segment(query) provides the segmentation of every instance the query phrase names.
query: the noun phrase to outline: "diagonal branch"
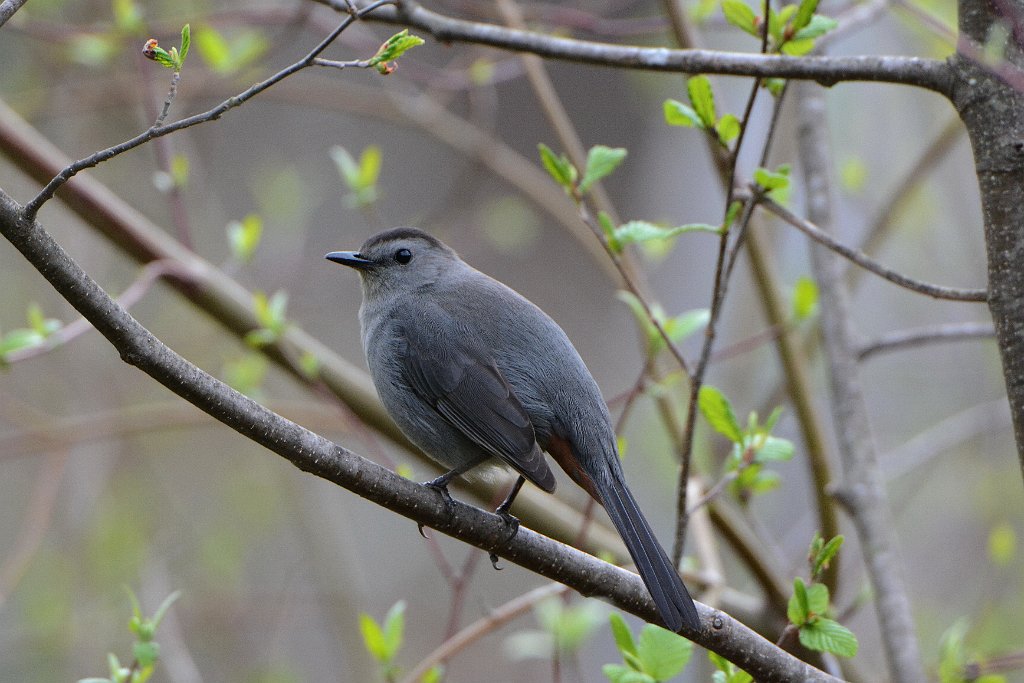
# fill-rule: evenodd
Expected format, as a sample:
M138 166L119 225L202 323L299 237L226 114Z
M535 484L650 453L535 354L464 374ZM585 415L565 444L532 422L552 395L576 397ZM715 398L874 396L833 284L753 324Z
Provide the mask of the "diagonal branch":
M650 621L655 617L654 604L638 576L524 528L509 542L506 524L500 517L458 502L447 503L434 491L409 481L276 414L199 369L162 343L104 292L36 221L27 219L24 208L0 190L0 231L70 304L74 306L116 348L125 362L139 368L170 390L243 435L289 460L296 467L332 482L390 510L487 551L498 553L508 560L541 575L565 583L585 595L604 597L620 608ZM700 606L705 627L699 632L689 631L684 634L705 647L720 654L763 681L834 681L838 680L783 652L723 612Z

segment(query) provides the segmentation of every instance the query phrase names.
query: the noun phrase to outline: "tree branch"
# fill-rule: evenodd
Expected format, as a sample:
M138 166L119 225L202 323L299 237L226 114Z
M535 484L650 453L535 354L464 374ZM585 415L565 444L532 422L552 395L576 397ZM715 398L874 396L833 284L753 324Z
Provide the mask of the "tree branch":
M827 87L842 81L869 81L917 86L944 94L948 92L949 76L945 63L939 60L899 56L797 57L698 50L626 46L567 38L453 18L433 12L409 0L403 0L398 7L385 7L365 19L409 26L430 34L440 42L468 42L519 52L527 52L548 58L604 66L654 71L813 80ZM315 0L341 12L347 12L345 0Z
M509 542L506 523L500 517L456 501L447 504L436 492L397 475L276 414L194 366L157 339L104 292L36 221L27 219L24 208L0 190L0 231L70 304L74 306L116 348L125 362L139 368L171 391L243 435L289 460L297 468L325 479L390 510L480 548L495 553L538 574L559 581L586 595L606 598L620 608L650 621L656 617L653 602L638 576L524 528ZM780 650L726 614L701 605L703 627L700 632L683 632L687 637L727 658L762 681L812 680L829 682L838 680Z
M862 361L878 353L898 350L940 342L949 342L973 339L986 339L995 337L995 331L992 323L974 322L966 323L951 323L891 332L883 335L872 341L861 346L857 351L858 360Z
M828 251L820 247L811 247L812 269L820 291L822 335L829 375L832 408L844 473L841 494L856 527L869 577L877 596L876 610L893 680L899 683L917 683L926 679L920 656L910 605L902 572L884 480L879 469L870 430L865 400L860 384L850 323L848 294L844 285L839 261ZM798 88L799 105L798 138L810 220L823 226L832 225L831 164L827 134L822 125L825 119L824 100L819 90L810 84L800 84Z

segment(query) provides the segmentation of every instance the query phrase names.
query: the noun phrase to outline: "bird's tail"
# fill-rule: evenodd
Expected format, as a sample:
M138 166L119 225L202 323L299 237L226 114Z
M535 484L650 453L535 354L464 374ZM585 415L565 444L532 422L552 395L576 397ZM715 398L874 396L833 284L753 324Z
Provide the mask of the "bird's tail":
M670 630L678 632L684 623L695 631L700 629L699 617L694 603L675 568L660 545L631 493L623 482L612 477L610 481L595 482L603 504L613 524L622 538L644 583L647 587L662 619Z

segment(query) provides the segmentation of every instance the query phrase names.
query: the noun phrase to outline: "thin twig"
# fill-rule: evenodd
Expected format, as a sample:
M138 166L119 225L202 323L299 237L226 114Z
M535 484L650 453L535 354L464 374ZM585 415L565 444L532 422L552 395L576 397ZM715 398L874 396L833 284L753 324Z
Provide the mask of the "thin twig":
M28 1L26 0L4 0L0 5L0 28Z
M313 64L318 56L350 25L358 19L387 4L391 4L396 0L378 0L355 14L350 14L324 39L303 58L262 81L205 112L188 117L167 125L162 125L162 118L144 132L126 141L95 153L66 167L44 187L42 191L25 206L25 216L30 220L34 219L41 206L52 197L60 187L82 170L90 168L159 137L199 124L219 119L226 112L245 103L251 98L291 75Z
M798 217L788 209L768 198L763 198L758 204L810 237L815 241L865 269L893 283L912 291L939 299L976 302L987 302L987 291L983 289L961 289L935 285L910 278L880 264L858 250L842 244L808 220Z
M887 333L861 346L857 351L857 358L862 361L878 353L898 350L935 343L960 341L974 339L987 339L995 337L995 330L991 322L969 322L944 324L898 331Z

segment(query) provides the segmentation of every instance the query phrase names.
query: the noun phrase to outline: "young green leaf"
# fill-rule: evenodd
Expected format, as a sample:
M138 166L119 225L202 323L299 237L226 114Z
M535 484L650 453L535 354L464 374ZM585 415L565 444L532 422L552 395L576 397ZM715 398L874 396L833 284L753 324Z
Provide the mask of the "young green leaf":
M233 221L228 224L227 229L228 240L232 255L238 261L244 263L249 262L260 244L263 226L261 217L256 214L249 214L241 221Z
M191 39L190 24L185 24L181 31L181 45L179 59L179 71L184 62L190 49Z
M810 623L801 626L799 630L799 640L803 646L809 649L822 652L830 652L839 656L852 657L856 655L859 646L857 638L849 629L835 621L827 618L819 618Z
M542 164L545 169L554 180L565 189L568 194L572 192L578 177L578 172L568 159L564 154L557 156L549 147L542 143L538 143L538 148Z
M659 683L647 674L622 665L614 664L605 664L602 668L602 672L611 683Z
M621 653L636 655L637 649L631 631L622 616L616 612L612 612L609 616L610 625L613 637L617 647Z
M722 0L722 7L724 16L729 23L756 37L760 37L760 30L758 24L758 20L753 10L742 0Z
M647 624L642 629L637 646L637 655L643 667L643 671L659 682L673 678L683 670L691 657L693 645L690 641L677 634L652 624Z
M142 642L140 641L133 644L133 656L137 663L142 667L152 667L156 662L159 656L160 648L158 643L150 641Z
M383 664L388 664L392 653L389 652L386 639L383 631L376 621L369 615L365 613L360 613L359 618L359 625L365 648L377 661Z
M796 14L791 25L791 31L798 31L809 24L817 9L819 0L801 0Z
M598 211L598 223L604 235L608 247L615 253L621 253L623 246L616 236L616 230L613 222L610 216L605 211Z
M394 67L388 63L396 60L406 52L414 47L424 44L424 40L417 36L409 34L408 29L404 30L392 36L382 44L375 55L368 60L368 65L376 68L379 73L386 75L392 72Z
M818 296L818 288L814 280L805 276L801 276L797 281L794 288L792 306L794 318L798 321L803 321L812 317L817 312Z
M698 75L688 78L687 83L687 88L690 101L703 124L704 128L711 129L715 126L717 119L714 97L710 81L705 75Z
M699 223L668 227L662 227L648 221L630 221L615 229L614 233L617 240L620 245L643 242L656 239L668 239L687 232L708 232L714 234L720 234L720 227Z
M806 586L802 579L798 577L794 579L794 592L789 601L787 609L787 617L793 625L800 626L807 622L810 616L810 609L808 603L808 599Z
M602 145L596 145L589 150L583 177L579 184L580 193L586 193L592 184L609 175L619 166L626 156L627 150L623 148L612 148Z
M790 168L788 165L782 165L775 171L771 171L767 169L759 167L754 172L754 179L757 184L766 191L770 191L788 187L790 180L789 176Z
M835 556L841 547L844 541L844 535L837 535L824 544L819 551L815 553L812 562L812 573L816 576L829 567L831 561Z
M833 30L839 25L835 19L821 15L814 15L810 20L808 24L796 32L793 36L793 40L813 39L821 36Z
M710 309L702 308L688 311L677 316L669 317L659 321L667 336L674 342L678 342L705 328L710 320Z
M399 651L403 643L404 631L404 615L406 606L405 602L400 600L394 604L388 612L385 618L382 630L385 644L390 654L391 658Z
M698 397L698 405L705 418L714 429L734 443L741 444L743 439L742 430L736 418L729 400L715 387L708 385L703 385L700 390Z
M781 47L781 52L786 55L793 56L802 56L811 52L814 48L814 40L810 38L805 38L797 39L795 38L785 42Z
M795 449L794 445L791 441L769 435L764 439L763 443L757 451L756 458L759 462L782 461L788 461L793 457Z
M663 104L664 117L667 124L675 126L679 126L699 128L704 128L704 124L700 117L694 109L687 105L673 99L666 99Z
M427 670L420 679L419 683L442 683L444 674L444 667L438 664Z
M741 125L739 119L731 113L727 113L721 117L715 125L715 130L722 145L728 147L730 142L739 136L741 129Z

